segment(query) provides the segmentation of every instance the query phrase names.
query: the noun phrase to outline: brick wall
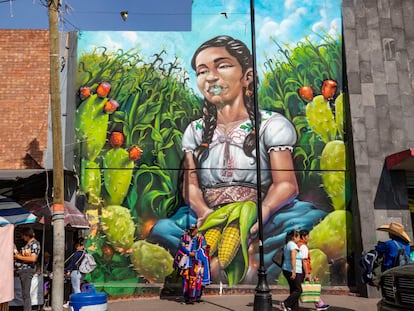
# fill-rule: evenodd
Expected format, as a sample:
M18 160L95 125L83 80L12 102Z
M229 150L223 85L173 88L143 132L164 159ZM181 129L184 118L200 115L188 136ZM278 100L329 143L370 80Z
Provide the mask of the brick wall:
M45 30L0 30L0 73L1 81L0 88L1 92L0 101L0 169L14 169L37 168L43 165L44 153L47 145L48 127L49 90L49 32Z

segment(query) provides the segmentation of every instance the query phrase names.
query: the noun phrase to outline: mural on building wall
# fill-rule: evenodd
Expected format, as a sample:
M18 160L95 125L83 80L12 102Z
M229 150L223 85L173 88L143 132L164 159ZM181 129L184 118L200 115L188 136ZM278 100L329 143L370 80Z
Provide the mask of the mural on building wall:
M258 72L258 97L260 116L254 115L252 58L249 1L237 1L226 5L220 0L214 5L193 1L193 31L184 33L79 32L77 85L78 97L76 118L77 160L81 192L88 196L87 214L93 225L86 245L96 258L98 266L88 278L111 295L132 295L144 290L140 283L164 283L173 272L172 261L181 235L191 223L198 223L210 246L212 279L214 283L222 282L231 285L257 283L258 250L256 194L257 174L255 143L259 139L265 262L269 284L286 284L278 267L270 261L276 249L284 243L286 232L293 229L310 229L310 246L314 272L324 284L346 285L349 266L347 258L352 255L351 216L347 210L349 181L346 162L345 115L345 97L343 91L340 1L310 0L308 5L287 1L284 7L263 0L256 2L256 60Z

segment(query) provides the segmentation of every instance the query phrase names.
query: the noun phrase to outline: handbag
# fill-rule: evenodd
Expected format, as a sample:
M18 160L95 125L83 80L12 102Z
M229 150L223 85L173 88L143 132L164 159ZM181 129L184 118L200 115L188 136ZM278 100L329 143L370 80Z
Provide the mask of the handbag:
M300 298L301 302L306 303L315 303L319 301L320 300L321 284L318 282L314 282L316 281L308 282L308 281L301 284L302 290L302 292Z
M178 268L180 269L184 269L188 261L188 255L184 254L181 258L178 264Z
M272 260L277 266L282 267L284 259L284 248L283 246L276 250L276 251L272 258Z
M174 258L173 264L173 268L183 269L185 266L188 260L188 255L184 253L181 249L179 249L176 254Z

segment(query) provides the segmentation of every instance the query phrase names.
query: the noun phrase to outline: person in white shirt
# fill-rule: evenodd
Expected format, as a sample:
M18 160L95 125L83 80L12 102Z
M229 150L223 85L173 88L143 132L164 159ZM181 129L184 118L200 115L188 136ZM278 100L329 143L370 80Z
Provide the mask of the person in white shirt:
M311 271L312 270L311 265L310 254L309 249L307 245L309 238L309 230L305 229L303 229L299 232L300 236L300 240L298 243L299 248L301 253L303 271L301 283L305 280L312 281L317 279L313 277L312 278ZM318 302L315 305L316 310L319 311L327 310L330 306L324 303L324 301L320 298Z

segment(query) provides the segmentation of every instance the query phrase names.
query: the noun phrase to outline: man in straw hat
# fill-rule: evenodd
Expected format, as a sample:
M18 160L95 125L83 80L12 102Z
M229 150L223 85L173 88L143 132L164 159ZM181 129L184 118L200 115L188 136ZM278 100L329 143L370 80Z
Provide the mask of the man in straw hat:
M383 256L382 271L384 271L395 266L396 258L398 254L398 250L401 248L405 249L407 255L409 256L410 252L410 244L411 240L402 224L396 222L392 222L389 224L380 226L377 230L384 231L389 233L390 240L383 242L379 242L375 248L375 250L379 252Z

